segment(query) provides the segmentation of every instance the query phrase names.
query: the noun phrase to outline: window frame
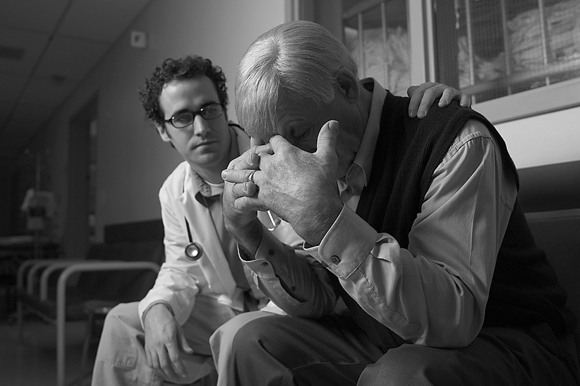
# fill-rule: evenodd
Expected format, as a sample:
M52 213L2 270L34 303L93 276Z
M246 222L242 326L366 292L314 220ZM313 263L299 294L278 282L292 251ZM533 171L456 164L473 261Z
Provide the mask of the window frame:
M498 98L482 102L474 101L472 108L486 116L492 123L497 124L580 106L580 77L532 90L524 91ZM415 85L428 81L444 83L459 88L459 85L448 79L443 79L438 74L437 55L442 53L436 47L435 14L436 0L411 1L407 0L407 9L410 56L410 85ZM311 0L295 0L295 18L317 22L329 29L337 37L342 40L342 12L338 12L337 8L342 9L342 1L337 0L330 3ZM364 0L356 5L362 7L378 4L384 0ZM477 85L461 89L468 94L472 94ZM341 16L341 20L332 20Z
M473 109L481 113L493 123L496 124L530 117L575 107L580 105L580 78L574 79L531 90L524 91L491 100L480 102L474 101L472 105ZM425 63L434 70L424 79L428 81L441 82L459 88L459 86L436 76L437 72L436 53L436 46L435 39L431 39L429 51L433 53L430 57L425 57ZM422 0L422 6L431 12L424 11L424 17L430 18L431 31L435 32L435 11L436 5L434 0ZM472 96L479 85L471 85L460 90ZM407 0L408 4L413 2Z

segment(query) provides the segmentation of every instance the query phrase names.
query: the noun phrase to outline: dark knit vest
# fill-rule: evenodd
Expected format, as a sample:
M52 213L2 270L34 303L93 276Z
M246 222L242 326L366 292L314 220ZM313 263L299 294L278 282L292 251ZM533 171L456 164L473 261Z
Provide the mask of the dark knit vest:
M508 153L504 141L490 122L475 111L460 107L455 103L445 108L438 108L434 103L426 117L421 120L407 116L409 98L397 97L388 93L383 108L380 131L373 160L372 170L368 185L363 191L356 213L379 232L385 232L395 237L402 248L408 247L408 236L416 216L420 212L424 197L431 183L433 173L468 119L477 119L488 127L502 156L504 171L513 174L517 182L517 171ZM573 330L575 323L574 315L565 308L566 294L557 281L555 273L546 259L545 253L536 246L523 212L517 200L498 255L485 315L484 326L504 326L524 329L528 326L544 322L549 324L557 336L561 336ZM386 349L402 343L402 339L369 315L340 287L342 296L358 324L371 339Z

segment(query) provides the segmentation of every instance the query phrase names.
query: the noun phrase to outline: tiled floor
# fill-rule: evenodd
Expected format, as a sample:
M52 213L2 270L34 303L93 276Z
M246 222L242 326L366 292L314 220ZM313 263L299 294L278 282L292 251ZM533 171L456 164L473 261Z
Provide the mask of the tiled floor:
M7 386L56 386L56 325L41 321L38 317L30 316L25 318L22 342L18 338L18 327L14 316L3 312L0 316L0 384ZM66 385L86 386L90 384L90 374L96 349L96 344L91 345L88 357L86 370L87 374L83 377L80 372L81 357L85 326L82 322L67 323L66 335Z

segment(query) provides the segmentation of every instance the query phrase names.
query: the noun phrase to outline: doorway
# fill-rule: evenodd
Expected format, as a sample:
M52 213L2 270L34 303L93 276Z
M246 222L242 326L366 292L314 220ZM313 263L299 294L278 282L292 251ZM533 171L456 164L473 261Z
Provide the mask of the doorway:
M98 126L97 121L97 97L93 97L69 122L68 162L66 216L64 244L65 257L72 259L84 259L90 243L94 241L96 210L96 195L97 147Z

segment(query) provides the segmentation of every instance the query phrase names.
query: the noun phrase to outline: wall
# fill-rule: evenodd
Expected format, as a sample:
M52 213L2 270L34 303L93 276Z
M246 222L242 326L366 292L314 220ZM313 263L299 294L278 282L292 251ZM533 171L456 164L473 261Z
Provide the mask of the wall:
M155 67L168 57L179 57L193 53L207 57L223 68L227 77L230 96L229 117L235 119L234 111L233 84L236 67L246 49L259 34L285 21L287 4L286 0L153 0L75 92L71 96L35 141L44 142L52 151L50 170L52 176L50 189L57 194L61 222L56 232L62 236L67 207L66 177L68 168L68 136L69 120L96 94L98 99L97 224L97 240L102 240L103 226L110 224L160 218L160 209L157 196L159 188L166 177L180 161L179 155L168 145L160 140L157 133L146 118L138 99L137 91ZM149 46L145 49L130 48L130 30L146 31Z
M145 117L138 100L137 90L155 66L167 57L179 57L192 52L209 57L223 68L229 80L230 100L229 117L235 120L233 86L236 66L247 47L261 33L289 18L289 0L153 0L114 47L68 100L36 141L43 143L50 149L50 190L56 193L59 204L59 227L57 234L63 234L62 222L66 217L67 205L66 186L69 120L94 96L98 96L98 154L97 239L102 239L103 226L111 224L160 218L157 191L165 178L180 160L178 154L161 140ZM504 137L517 166L528 169L547 164L569 163L580 159L580 133L577 129L577 123L580 119L580 107L500 124L498 128ZM147 32L148 46L144 51L129 47L129 30L140 30ZM532 178L536 171L530 169ZM574 164L573 172L578 171Z
M523 209L528 212L560 211L580 208L580 132L578 124L580 120L580 106L497 124L495 125L505 141L519 173L520 188L519 199Z
M544 165L571 162L580 160L580 132L579 128L580 116L580 106L568 109L503 123L496 125L507 144L515 163L518 168L529 168Z

